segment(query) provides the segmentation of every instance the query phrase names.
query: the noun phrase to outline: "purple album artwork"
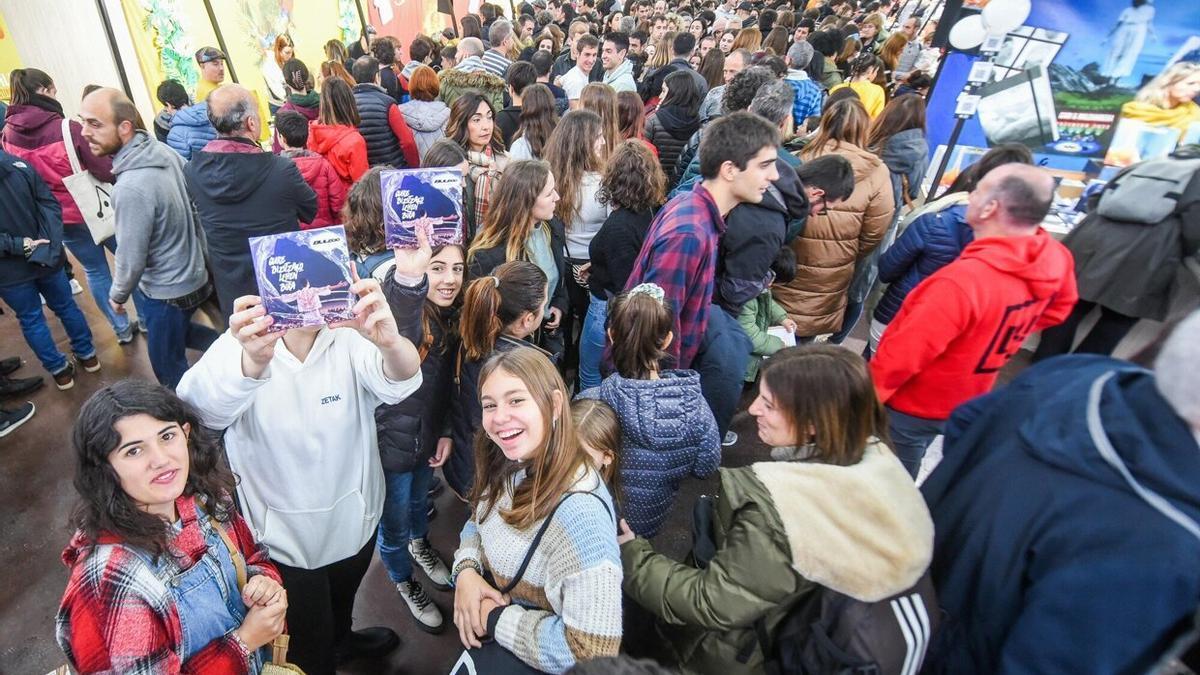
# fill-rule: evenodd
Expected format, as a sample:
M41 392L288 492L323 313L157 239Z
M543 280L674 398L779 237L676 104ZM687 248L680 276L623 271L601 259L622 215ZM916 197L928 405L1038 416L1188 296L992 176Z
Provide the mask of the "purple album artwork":
M275 319L270 331L327 324L354 319L353 308L356 299L350 288L352 281L349 270L350 260L344 227L332 226L323 228L258 237L249 239L260 297L267 313Z

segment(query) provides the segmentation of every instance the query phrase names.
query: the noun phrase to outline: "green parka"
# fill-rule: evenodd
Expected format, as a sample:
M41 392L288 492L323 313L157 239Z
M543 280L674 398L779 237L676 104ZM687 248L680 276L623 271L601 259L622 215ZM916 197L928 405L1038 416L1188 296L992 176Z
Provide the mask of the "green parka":
M704 571L654 552L649 542L639 537L622 545L625 594L658 618L667 653L690 673L733 675L763 673L763 653L755 645L754 621L764 618L769 634L773 634L791 606L822 585L870 603L911 588L930 565L933 541L933 523L920 493L894 454L882 442L872 441L859 464L845 467L804 461L768 462L720 471L720 487L715 508L714 537L718 552ZM744 650L750 655L744 664L737 659Z

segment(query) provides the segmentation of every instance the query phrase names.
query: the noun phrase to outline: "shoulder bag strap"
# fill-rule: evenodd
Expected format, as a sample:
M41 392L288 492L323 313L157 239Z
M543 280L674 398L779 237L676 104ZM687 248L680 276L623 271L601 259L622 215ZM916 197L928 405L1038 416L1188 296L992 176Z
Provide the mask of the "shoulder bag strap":
M61 123L61 131L66 153L72 170L72 174L78 174L83 172L76 150L73 144L73 139L70 128L70 120L64 117Z
M209 515L209 522L211 526L222 540L229 552L235 569L237 580L237 586L240 593L247 583L247 572L244 558L224 528L217 522L213 516Z
M501 594L509 594L521 580L533 556L550 525L553 518L558 509L573 494L588 494L598 499L612 517L612 512L599 496L589 491L572 491L565 494L546 517L531 543L516 573L508 583L502 588L498 589Z

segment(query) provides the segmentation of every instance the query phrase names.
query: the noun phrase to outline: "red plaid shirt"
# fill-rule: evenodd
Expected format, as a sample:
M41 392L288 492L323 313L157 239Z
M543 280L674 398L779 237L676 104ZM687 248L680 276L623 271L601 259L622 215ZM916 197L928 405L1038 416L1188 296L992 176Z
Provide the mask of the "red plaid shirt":
M77 533L63 555L63 561L72 570L56 619L56 638L72 666L78 673L111 673L132 674L189 673L238 674L248 672L248 659L231 634L208 644L185 662L180 655L182 632L178 611L168 587L146 560L122 544L115 535L102 535L94 544ZM172 542L180 569L188 569L201 559L207 550L204 528L208 526L197 519L194 498L183 496L175 503L184 525ZM257 544L241 516L234 513L232 522L223 524L246 560L248 576L263 574L281 583L280 575L267 556L266 548Z
M654 283L664 289L664 296L675 315L674 339L666 350L676 359L676 368L689 369L699 349L705 331L712 302L719 244L726 225L714 198L699 182L692 190L680 193L663 207L651 225L625 287L627 291L642 283Z

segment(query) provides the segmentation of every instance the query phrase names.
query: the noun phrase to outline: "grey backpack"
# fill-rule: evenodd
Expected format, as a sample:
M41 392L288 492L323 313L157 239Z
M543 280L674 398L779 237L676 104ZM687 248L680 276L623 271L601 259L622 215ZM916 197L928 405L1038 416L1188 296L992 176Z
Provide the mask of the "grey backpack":
M1113 221L1151 225L1158 224L1174 213L1178 207L1178 203L1189 183L1200 169L1200 155L1185 151L1179 151L1167 157L1141 162L1125 169L1109 182L1101 193L1096 211L1100 216Z

